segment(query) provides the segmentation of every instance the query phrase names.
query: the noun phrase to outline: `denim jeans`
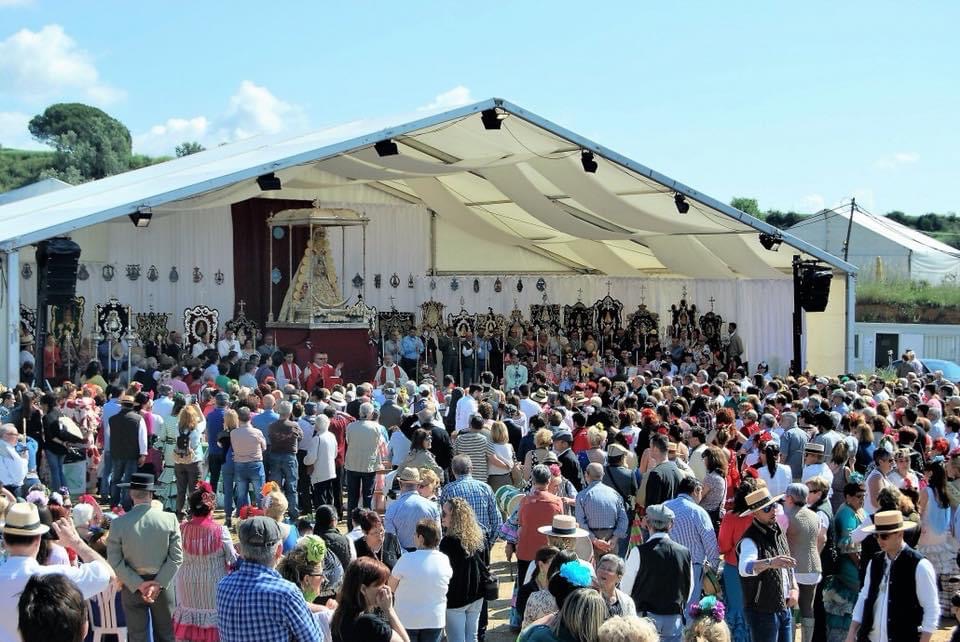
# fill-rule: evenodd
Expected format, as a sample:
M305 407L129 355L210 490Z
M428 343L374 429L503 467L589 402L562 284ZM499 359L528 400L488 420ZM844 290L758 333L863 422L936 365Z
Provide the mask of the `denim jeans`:
M264 469L262 462L234 462L234 480L236 492L235 493L238 509L250 503L249 498L251 489L258 499L259 493L265 481ZM255 503L259 506L259 498Z
M298 464L296 454L270 453L270 480L277 482L280 486L288 501L289 507L288 511L290 520L295 522L299 514L298 505Z
M236 502L236 493L234 484L235 478L235 463L231 461L224 461L219 471L222 477L223 497L223 504L225 520L231 520L234 506Z
M50 476L50 487L52 491L59 492L62 487L66 486L63 468L65 456L65 454L57 454L45 448Z
M107 497L111 491L111 485L110 481L112 470L112 458L109 449L104 449L102 456L102 461L101 474L99 486L99 493L102 498Z
M446 622L447 642L476 642L479 619L484 599L480 598L463 607L446 610Z
M441 628L437 628L433 629L416 629L412 630L408 629L406 631L411 642L440 642L441 636L443 629Z
M353 528L352 516L354 511L359 505L367 509L371 506L375 477L375 473L367 473L345 470L347 485L347 518L349 529Z
M682 638L683 628L683 619L681 615L662 615L647 613L646 617L653 621L659 634L661 642L680 642Z
M793 638L792 610L785 609L772 613L764 613L745 607L744 612L751 634L751 639L757 642L790 642Z
M121 500L126 503L128 499L128 493L126 489L119 488L119 483L128 483L133 475L138 469L138 459L114 459L112 462L112 468L110 488L111 488L111 506L115 506L121 504ZM123 491L121 498L121 490Z

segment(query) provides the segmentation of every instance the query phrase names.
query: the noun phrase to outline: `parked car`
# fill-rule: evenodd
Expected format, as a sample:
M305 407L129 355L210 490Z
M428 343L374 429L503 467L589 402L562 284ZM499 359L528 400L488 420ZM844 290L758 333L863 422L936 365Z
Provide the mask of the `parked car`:
M937 359L920 359L924 374L929 374L938 371L942 372L944 378L956 384L960 384L960 365L952 361ZM897 360L891 363L891 368L896 372L903 361Z

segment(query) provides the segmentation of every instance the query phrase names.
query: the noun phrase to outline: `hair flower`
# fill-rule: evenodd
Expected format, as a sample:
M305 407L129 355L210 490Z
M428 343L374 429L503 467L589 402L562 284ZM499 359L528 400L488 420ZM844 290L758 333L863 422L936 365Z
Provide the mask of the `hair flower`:
M688 611L690 615L694 618L702 616L706 616L711 618L718 622L724 621L725 615L725 604L712 594L704 597L697 603L691 605Z
M594 580L593 569L590 565L581 560L573 560L562 564L559 572L561 576L575 586L582 588L591 586Z
M306 552L307 560L312 564L318 564L322 563L326 555L326 543L321 537L314 535L308 535L303 538L301 544Z

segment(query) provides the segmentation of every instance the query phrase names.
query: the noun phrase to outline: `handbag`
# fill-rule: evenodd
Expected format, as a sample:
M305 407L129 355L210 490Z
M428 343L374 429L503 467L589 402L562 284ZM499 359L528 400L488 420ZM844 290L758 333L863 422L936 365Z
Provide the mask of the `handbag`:
M522 487L524 481L523 476L522 466L519 462L515 462L510 472L511 479L512 485L519 488Z
M490 572L489 565L484 563L478 554L477 560L480 570L481 587L484 599L488 601L494 601L499 599L499 579Z

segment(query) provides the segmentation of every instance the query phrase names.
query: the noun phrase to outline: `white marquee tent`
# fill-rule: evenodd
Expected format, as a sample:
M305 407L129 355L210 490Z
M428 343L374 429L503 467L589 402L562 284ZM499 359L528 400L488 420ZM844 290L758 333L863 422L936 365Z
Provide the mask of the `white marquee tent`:
M823 261L836 271L828 311L806 317L807 334L818 338L806 347L806 365L821 371L839 371L850 363L854 267L822 250L503 100L492 99L398 126L377 129L378 124L356 123L303 135L250 139L127 173L0 206L0 245L4 270L3 317L8 378L16 370L18 302L33 303L32 283L13 277L32 256L31 244L59 235L71 235L83 247L82 263L110 265L179 265L182 273L192 265L207 274L226 266L225 281L219 289L206 280L191 290L188 278L163 288L119 277L107 284L92 278L77 286L91 304L115 295L137 308L176 311L201 299L234 310L230 206L253 197L318 200L325 206L354 207L371 218L367 253L361 257L355 241L344 237L336 250L343 257L340 276L344 284L363 266L368 274L413 276L413 288L375 290L362 286L368 304L413 310L420 301L435 297L449 308L502 312L540 302L543 295L531 288L494 297L492 283L499 276L545 276L550 303L591 302L609 292L625 303L625 315L643 301L666 322L670 305L684 293L702 311L712 305L727 321L737 320L748 347L748 359L766 359L783 372L790 358L790 317L793 297L789 263L794 254ZM482 282L481 292L453 291L438 279L465 275ZM148 229L133 228L126 216L144 207L153 210L153 222ZM282 180L282 191L261 191L255 178L273 172ZM764 250L757 236L762 232L783 237L780 252ZM380 156L373 146L384 139L396 142L399 154ZM495 109L500 129L485 129L481 113ZM594 174L584 171L580 154L590 152L598 166ZM680 195L691 207L681 215L674 200Z
M848 227L850 231L848 261L858 267L861 279L876 279L879 266L883 279L924 280L937 285L945 280L956 282L960 277L960 251L919 231L901 224L892 219L858 210L854 213L851 227L849 210L828 210L807 218L791 227L789 233L830 253L842 256Z

